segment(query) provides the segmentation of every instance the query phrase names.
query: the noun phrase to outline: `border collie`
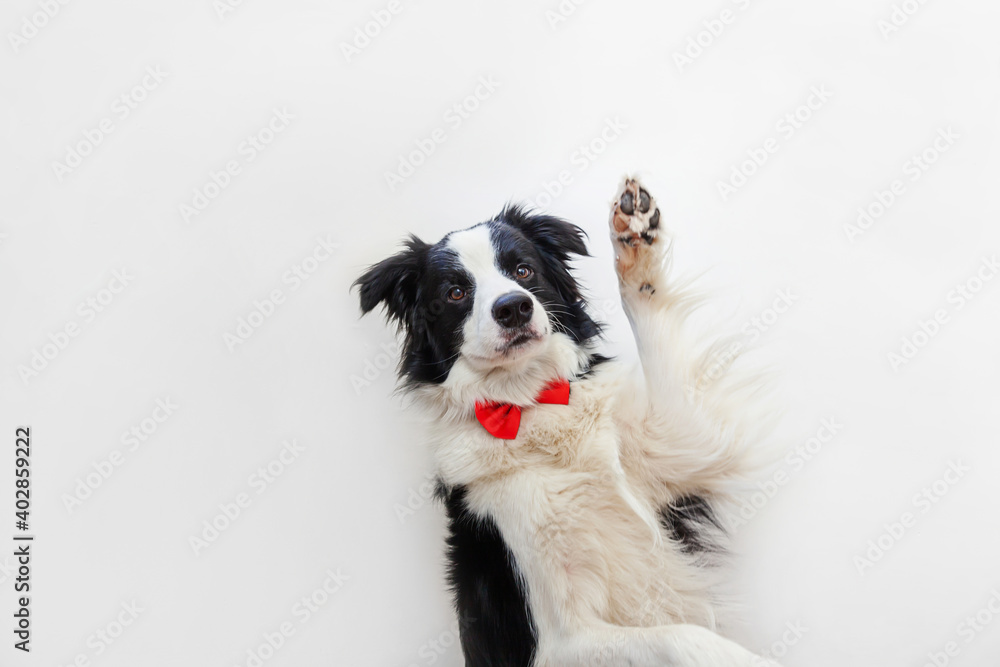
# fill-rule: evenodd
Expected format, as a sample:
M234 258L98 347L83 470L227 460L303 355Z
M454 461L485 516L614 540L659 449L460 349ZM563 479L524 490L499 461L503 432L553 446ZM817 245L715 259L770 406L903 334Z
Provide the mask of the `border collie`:
M686 332L685 319L699 303L688 287L668 279L671 244L655 200L637 180L626 177L613 202L609 225L623 306L636 336L641 368L630 368L595 351L601 329L588 312L569 263L573 257L587 255L583 230L557 218L510 205L493 219L450 234L431 246L412 235L401 252L373 266L357 280L363 314L381 305L405 336L399 368L401 386L429 416L438 488L450 522L447 551L466 667L570 667L596 665L646 667L775 666L715 632L714 570L706 560L719 543L719 506L754 467L754 445L762 435L745 407L757 384L732 374L722 343L701 345Z

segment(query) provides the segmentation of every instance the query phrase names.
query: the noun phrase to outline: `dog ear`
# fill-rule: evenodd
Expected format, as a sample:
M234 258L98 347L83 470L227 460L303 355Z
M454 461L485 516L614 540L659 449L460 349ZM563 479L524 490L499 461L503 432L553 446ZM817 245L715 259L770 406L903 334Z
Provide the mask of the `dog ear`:
M589 256L585 242L587 235L580 227L553 216L529 214L525 209L519 206L509 206L497 217L497 221L503 221L521 231L540 253L545 261L544 271L549 280L567 303L573 303L581 298L581 293L578 285L570 270L570 260L572 255Z
M417 294L417 285L422 269L427 251L431 247L415 236L411 236L405 244L406 249L386 259L371 267L353 283L352 287L358 286L362 314L367 314L381 303L385 305L387 318L404 325L416 308Z
M545 215L532 215L522 206L510 205L496 219L504 221L520 230L537 248L564 263L570 259L570 255L589 256L585 243L587 235L580 227L553 216Z

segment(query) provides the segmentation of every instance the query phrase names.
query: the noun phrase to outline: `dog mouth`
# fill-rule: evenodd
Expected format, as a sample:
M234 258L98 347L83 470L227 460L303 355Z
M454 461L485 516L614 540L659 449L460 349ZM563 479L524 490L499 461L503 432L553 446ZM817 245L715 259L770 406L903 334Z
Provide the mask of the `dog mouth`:
M541 340L542 336L534 330L524 330L512 333L496 351L506 356L508 354L524 348L537 341Z

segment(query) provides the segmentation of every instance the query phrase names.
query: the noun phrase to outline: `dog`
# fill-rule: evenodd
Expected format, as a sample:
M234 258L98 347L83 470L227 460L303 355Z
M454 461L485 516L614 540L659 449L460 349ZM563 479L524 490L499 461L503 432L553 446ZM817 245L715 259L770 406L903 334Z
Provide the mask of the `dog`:
M755 446L763 436L744 408L757 383L733 374L724 342L705 346L689 339L685 322L700 302L688 284L670 280L671 239L662 225L657 201L637 179L625 177L612 203L609 225L622 304L636 338L640 362L638 370L599 353L601 326L591 317L570 266L573 258L588 255L583 229L557 218L510 204L493 219L447 235L433 246L412 235L401 252L371 267L356 281L363 315L381 305L404 336L399 367L400 387L429 418L439 497L448 517L447 555L466 667L569 667L603 665L696 667L777 666L716 632L715 571L710 562L722 539L718 508L755 467Z

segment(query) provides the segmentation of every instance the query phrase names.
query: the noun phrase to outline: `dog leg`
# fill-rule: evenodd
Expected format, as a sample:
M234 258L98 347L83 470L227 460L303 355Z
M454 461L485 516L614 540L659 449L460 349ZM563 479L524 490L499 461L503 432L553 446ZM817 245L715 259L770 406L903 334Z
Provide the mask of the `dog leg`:
M626 436L645 450L643 458L653 467L652 475L656 480L670 482L676 493L711 491L744 471L744 449L740 447L740 432L714 411L708 396L699 396L699 390L705 383L707 354L699 342L689 339L684 323L701 302L688 283L677 283L668 279L673 245L655 199L637 179L625 178L611 209L610 232L615 252L615 263L623 307L634 332L643 373L644 388L637 390L637 398L622 406L621 424Z
M542 650L536 667L620 667L626 665L633 667L781 667L777 663L754 654L735 643L701 626L684 624L645 628L604 626L589 629L558 643L551 651Z

